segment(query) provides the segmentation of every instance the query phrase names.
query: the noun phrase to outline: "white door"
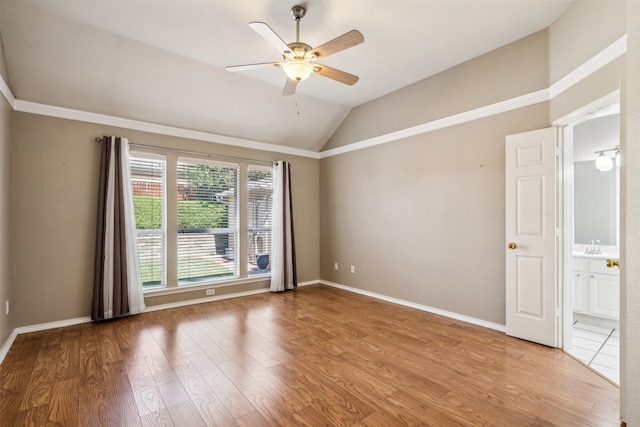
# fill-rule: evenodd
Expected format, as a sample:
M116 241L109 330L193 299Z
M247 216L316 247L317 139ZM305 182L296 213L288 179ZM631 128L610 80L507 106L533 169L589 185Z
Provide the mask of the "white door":
M556 259L556 148L555 129L549 128L510 136L506 138L506 284L506 334L553 347L559 346L558 322L556 311L557 304Z

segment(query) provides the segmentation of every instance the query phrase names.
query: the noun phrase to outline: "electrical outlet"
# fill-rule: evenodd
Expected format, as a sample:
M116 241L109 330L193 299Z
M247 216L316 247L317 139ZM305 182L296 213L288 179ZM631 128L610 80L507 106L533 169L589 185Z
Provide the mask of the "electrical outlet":
M355 266L351 265L350 270L351 273L355 273Z
M206 294L207 296L214 295L215 295L215 289L208 289L206 290Z
M338 264L338 262L335 262L334 265L334 270L338 270L339 269Z
M6 300L6 315L9 315L10 309L10 304L9 300Z

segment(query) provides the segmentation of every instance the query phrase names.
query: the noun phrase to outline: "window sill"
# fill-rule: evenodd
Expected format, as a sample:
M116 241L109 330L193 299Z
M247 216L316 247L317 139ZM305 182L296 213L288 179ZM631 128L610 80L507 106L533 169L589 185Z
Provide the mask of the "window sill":
M266 282L270 280L271 276L269 275L260 275L260 276L227 280L223 282L216 282L202 283L191 285L184 285L167 287L147 290L143 292L145 298L150 298L168 295L191 292L234 286L251 283L262 282Z

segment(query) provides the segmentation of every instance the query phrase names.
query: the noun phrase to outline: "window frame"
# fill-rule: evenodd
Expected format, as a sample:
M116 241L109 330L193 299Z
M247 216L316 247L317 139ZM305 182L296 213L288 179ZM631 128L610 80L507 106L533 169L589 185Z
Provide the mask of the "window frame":
M130 162L130 168L132 160L147 160L158 161L162 163L161 172L161 217L162 225L161 229L138 229L136 226L136 236L138 238L140 234L159 234L161 238L161 279L159 284L145 286L143 283L143 292L167 288L168 281L167 278L167 190L167 155L144 151L131 150L129 154ZM133 185L133 172L131 175ZM136 243L138 246L138 239L136 239ZM135 193L132 188L132 195Z
M191 157L178 156L176 160L176 191L175 195L176 211L176 220L177 242L176 255L177 287L183 287L222 282L240 278L239 248L240 242L240 202L238 195L240 192L240 164L207 159L203 159ZM236 184L234 192L235 203L234 212L235 227L217 228L187 229L177 227L179 224L180 213L177 207L179 199L178 195L179 193L180 171L180 163L192 165L202 165L232 169L235 169L236 177ZM191 233L215 235L233 234L233 274L219 277L220 278L208 278L201 280L185 280L181 281L180 276L179 264L180 256L180 236ZM185 233L185 230L192 230Z
M249 274L248 255L248 200L249 170L263 170L272 172L272 168L260 160L234 159L230 161L222 155L218 160L215 154L201 153L170 148L154 147L132 148L130 155L134 158L141 158L160 159L164 161L163 192L163 247L162 252L163 284L159 285L144 287L143 292L148 297L157 296L253 283L268 280L271 274L270 270L262 274ZM178 195L178 161L200 164L207 164L217 166L234 167L237 171L237 211L236 218L237 224L234 228L236 233L236 244L234 248L235 270L234 275L223 276L218 279L208 279L195 282L179 283L178 274L178 211L177 207Z
M253 231L253 230L260 229L256 232L262 232L267 231L270 233L267 245L271 246L273 235L272 237L273 227L273 206L274 184L274 178L273 167L263 165L249 164L246 169L246 186L247 202L246 206L247 210L246 221L247 236L246 240L247 244L247 258L246 262L250 264L251 255L249 252L250 245L249 240ZM250 196L250 184L249 175L251 171L260 171L269 172L271 175L271 210L270 208L271 224L269 227L250 227L250 214L249 210L251 197ZM269 265L262 273L261 270L252 273L247 266L247 277L271 277L271 269L272 251L270 247L267 251L269 258ZM256 264L258 262L256 258Z

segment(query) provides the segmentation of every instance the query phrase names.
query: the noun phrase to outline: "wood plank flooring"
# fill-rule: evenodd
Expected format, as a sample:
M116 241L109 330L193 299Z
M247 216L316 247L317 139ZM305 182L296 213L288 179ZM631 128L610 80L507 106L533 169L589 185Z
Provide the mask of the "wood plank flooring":
M313 285L282 294L263 294L143 314L118 320L74 326L18 336L0 368L0 426L259 426L618 426L619 389L560 351L518 340L487 329L321 285Z

